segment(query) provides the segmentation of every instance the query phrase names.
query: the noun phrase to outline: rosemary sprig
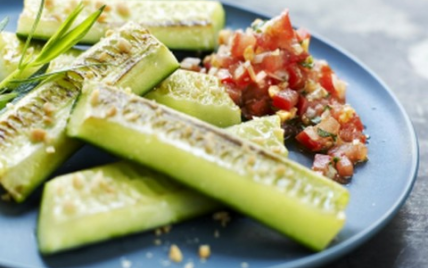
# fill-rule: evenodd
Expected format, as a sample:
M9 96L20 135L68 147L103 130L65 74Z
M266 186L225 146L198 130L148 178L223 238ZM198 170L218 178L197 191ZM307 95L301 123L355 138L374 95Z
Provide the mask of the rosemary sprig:
M1 22L0 20L0 32L2 32L4 30L7 25L9 21L9 17L5 17Z
M102 13L105 7L104 5L85 19L82 23L70 30L71 27L83 9L84 5L80 3L61 25L54 35L53 35L43 47L40 53L35 58L31 55L29 56L25 56L30 42L27 40L18 68L0 83L0 94L7 94L12 93L13 89L6 88L26 70L32 68L39 68L48 63L77 44L89 31ZM28 39L31 39L40 20L43 9L44 0L42 0L37 16L36 20Z

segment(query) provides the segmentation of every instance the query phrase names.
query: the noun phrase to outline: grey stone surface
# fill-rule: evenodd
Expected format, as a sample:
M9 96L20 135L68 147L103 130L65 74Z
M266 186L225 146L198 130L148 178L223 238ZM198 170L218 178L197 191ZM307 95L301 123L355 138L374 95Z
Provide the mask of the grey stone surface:
M278 14L283 8L289 8L293 24L303 27L331 41L351 53L376 73L392 90L405 108L413 123L419 138L420 150L420 167L417 180L410 197L392 221L369 241L348 255L326 266L332 268L392 267L411 268L428 267L428 168L425 164L428 160L428 57L428 1L424 0L363 0L355 1L333 0L319 0L315 1L305 0L296 1L288 0L244 0L239 2L225 1L271 16Z

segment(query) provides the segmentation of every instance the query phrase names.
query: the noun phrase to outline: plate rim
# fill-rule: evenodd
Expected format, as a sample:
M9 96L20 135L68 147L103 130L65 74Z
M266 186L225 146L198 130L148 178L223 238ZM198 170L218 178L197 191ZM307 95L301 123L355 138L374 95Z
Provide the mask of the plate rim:
M409 170L411 171L406 178L406 183L399 197L382 215L377 221L375 221L363 230L357 233L345 240L320 252L316 252L310 255L278 265L270 266L268 268L294 268L317 267L326 264L339 258L352 251L363 244L384 228L386 224L392 220L407 200L416 182L419 168L419 156L420 152L418 138L412 122L406 111L396 96L386 83L370 68L351 53L327 38L311 30L311 36L353 62L377 82L393 101L403 119L410 134L409 138L411 147L410 151L412 152ZM225 9L229 8L264 18L272 18L272 15L243 6L239 4L221 1ZM40 268L35 266L22 266L17 263L6 261L0 259L0 267Z

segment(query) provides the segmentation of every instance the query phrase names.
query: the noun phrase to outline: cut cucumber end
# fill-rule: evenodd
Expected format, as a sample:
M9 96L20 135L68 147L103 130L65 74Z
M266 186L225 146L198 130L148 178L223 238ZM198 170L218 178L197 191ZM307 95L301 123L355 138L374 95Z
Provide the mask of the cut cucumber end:
M83 139L116 154L164 172L179 181L209 196L222 201L230 206L315 250L320 250L326 247L342 228L345 221L344 213L349 197L349 192L342 186L292 161L269 152L239 139L225 131L142 98L101 85L84 91L74 111L68 129L70 135ZM105 114L113 105L119 112L110 117ZM94 95L100 100L95 105L91 101ZM164 159L175 159L166 165Z
M144 97L154 100L169 107L195 117L204 121L220 127L226 127L241 123L241 115L240 108L236 105L233 102L217 77L205 74L183 70L178 70L147 94Z

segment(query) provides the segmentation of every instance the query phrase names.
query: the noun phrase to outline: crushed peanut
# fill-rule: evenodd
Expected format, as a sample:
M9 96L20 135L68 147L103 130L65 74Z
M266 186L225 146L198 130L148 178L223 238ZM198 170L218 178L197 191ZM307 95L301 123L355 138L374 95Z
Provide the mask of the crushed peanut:
M106 116L108 117L112 117L116 115L117 111L116 107L113 106L107 111Z
M211 253L210 246L208 245L201 245L199 248L199 257L202 259L206 259L210 257Z
M66 201L63 205L63 211L67 214L71 214L75 213L76 209L77 209L75 204L71 201L70 200Z
M32 142L43 142L45 141L47 137L47 133L46 131L42 129L37 128L32 130L31 129L30 138Z
M52 103L48 102L47 102L43 104L43 110L47 116L51 116L55 110L56 110L54 105Z
M107 15L103 13L103 14L100 15L97 20L99 23L105 23L107 18Z
M116 7L117 9L118 14L119 14L124 17L129 16L130 12L129 8L124 3L120 2L121 3L118 3Z
M181 251L178 246L173 244L170 248L169 255L170 260L171 260L177 263L182 262L183 258Z
M90 97L90 102L92 106L96 106L99 102L99 97L100 93L98 89L97 89L93 91Z
M126 40L127 39L121 38L120 38L117 44L117 46L120 52L128 54L131 52L132 48L132 47L131 43Z
M77 174L73 176L73 184L74 188L78 189L82 189L84 185L82 178L78 175Z

